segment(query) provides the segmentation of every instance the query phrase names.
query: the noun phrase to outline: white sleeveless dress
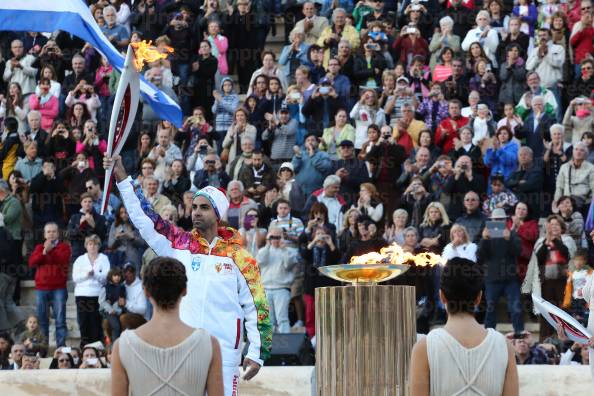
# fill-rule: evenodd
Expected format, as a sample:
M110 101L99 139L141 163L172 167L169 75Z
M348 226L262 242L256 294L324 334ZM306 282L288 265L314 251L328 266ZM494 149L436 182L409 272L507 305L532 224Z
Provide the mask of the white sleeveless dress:
M504 381L508 363L508 351L505 337L493 329L487 329L488 334L478 346L469 349L464 347L451 335L444 329L440 328L430 331L427 337L427 349L430 372L430 395L435 396L494 396L501 395L503 391Z
M180 343L170 348L160 348L149 344L138 336L134 331L128 330L123 332L120 337L119 352L122 364L126 371L129 382L129 394L143 396L155 395L162 396L187 395L204 395L206 390L206 383L212 357L212 343L209 333L203 329L195 329L193 333Z

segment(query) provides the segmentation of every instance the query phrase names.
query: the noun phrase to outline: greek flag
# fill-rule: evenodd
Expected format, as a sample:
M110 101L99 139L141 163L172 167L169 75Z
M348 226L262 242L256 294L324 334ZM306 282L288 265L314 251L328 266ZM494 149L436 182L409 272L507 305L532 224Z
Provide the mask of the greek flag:
M0 0L0 26L2 30L46 32L52 32L59 30L68 32L88 42L105 56L113 67L121 72L124 65L124 56L117 51L100 30L87 5L81 0ZM153 85L148 82L141 76L140 90L144 99L162 119L168 120L178 127L182 127L182 115L180 106L169 97Z

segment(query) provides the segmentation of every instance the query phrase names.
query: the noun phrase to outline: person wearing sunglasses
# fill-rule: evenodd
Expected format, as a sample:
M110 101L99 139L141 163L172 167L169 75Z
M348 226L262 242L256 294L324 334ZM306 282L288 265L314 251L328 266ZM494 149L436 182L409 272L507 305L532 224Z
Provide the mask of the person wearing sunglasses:
M193 180L193 186L198 189L204 188L209 185L216 187L226 187L231 180L228 174L227 174L222 166L217 167L217 163L220 164L220 160L217 154L213 152L206 155L203 161L204 165L203 169L196 171Z

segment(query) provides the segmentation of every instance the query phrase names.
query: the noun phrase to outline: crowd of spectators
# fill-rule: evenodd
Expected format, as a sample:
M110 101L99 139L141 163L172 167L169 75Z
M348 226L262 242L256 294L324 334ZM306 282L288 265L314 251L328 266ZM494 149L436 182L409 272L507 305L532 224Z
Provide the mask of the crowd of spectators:
M486 268L484 299L476 314L487 327L497 326L497 305L504 295L514 331L511 337L520 363L555 362L564 349L550 326L540 322L540 344L533 346L523 324L533 309L522 293L537 293L586 323L589 311L579 292L592 272L588 266L594 256L589 211L594 191L594 73L594 28L592 0L549 1L455 0L355 1L187 0L88 0L93 17L111 43L124 54L129 42L148 40L169 57L146 65L144 77L179 103L185 119L181 128L161 119L143 102L122 153L123 163L160 216L186 230L191 230L192 193L210 184L225 191L231 204L224 222L240 231L244 245L258 261L276 332L302 327L315 345L315 288L336 284L318 273L318 267L347 262L353 257L396 243L409 253L433 252L448 258L465 257ZM17 306L19 279L35 279L37 324L26 327L31 334L13 344L9 335L0 335L0 363L7 366L9 353L16 368L35 366L34 357L47 353L50 308L56 321L56 346L65 348L67 283L72 280L82 347L107 339L112 343L123 330L138 327L152 314L139 281L143 265L155 256L130 222L125 208L113 190L104 215L100 215L104 171L101 167L119 74L95 48L65 31L43 33L0 31L0 116L2 120L0 152L0 330L10 331L27 319ZM438 298L440 267L412 267L392 283L416 286L419 333L445 321L445 310ZM96 347L56 351L52 365L61 368L105 365ZM286 43L276 52L266 38L276 34L276 17L284 18ZM579 344L563 354L580 360Z

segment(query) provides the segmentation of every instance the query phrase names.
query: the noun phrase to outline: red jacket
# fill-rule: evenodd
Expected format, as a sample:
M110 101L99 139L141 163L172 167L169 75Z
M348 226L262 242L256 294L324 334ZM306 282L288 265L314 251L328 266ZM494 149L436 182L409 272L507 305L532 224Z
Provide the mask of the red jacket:
M29 259L28 265L32 268L36 268L35 281L35 286L37 290L56 290L66 288L71 254L71 248L69 244L60 241L52 250L45 255L43 253L44 246L41 243L36 246Z
M468 124L469 118L460 116L457 120L453 120L450 116L446 119L441 121L436 130L435 135L435 139L434 143L442 150L442 154L448 155L450 151L454 149L454 139L459 137L458 130L462 127Z
M574 48L574 55L575 63L578 64L585 58L590 54L594 53L594 46L592 42L594 35L594 27L589 27L585 28L571 36L570 41L571 46Z

